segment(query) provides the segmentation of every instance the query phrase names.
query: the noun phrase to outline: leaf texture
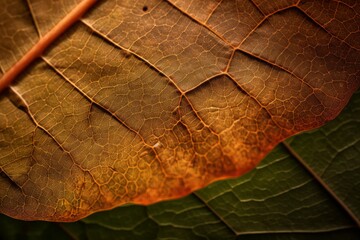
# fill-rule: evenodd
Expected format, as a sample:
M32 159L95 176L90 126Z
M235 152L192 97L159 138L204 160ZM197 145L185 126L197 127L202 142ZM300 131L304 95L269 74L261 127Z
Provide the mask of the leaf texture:
M278 5L263 1L191 1L143 1L101 1L80 21L73 26L21 75L0 97L0 116L1 212L14 217L29 220L74 221L91 213L130 202L148 204L161 200L183 196L218 179L240 175L252 169L277 144L293 134L319 126L332 119L340 112L359 85L359 5L355 2L295 2L279 1ZM19 1L4 1L1 20L0 65L3 74L47 32L76 5L77 1L37 1Z
M360 92L354 95L350 104L336 120L315 131L298 135L285 143L291 146L292 153L282 144L275 148L254 170L239 178L215 183L184 198L154 204L146 207L137 205L127 205L108 211L96 213L75 223L56 223L17 221L8 217L0 216L0 238L11 240L40 238L45 239L121 239L230 239L273 239L290 240L323 239L341 239L354 240L360 237L358 212L360 204L358 197L359 187L359 152L360 142L354 130L359 129L360 103ZM313 161L319 166L328 166L328 171L316 173L316 167L310 166ZM293 153L303 158L310 167L310 171ZM303 145L305 137L310 148L297 148ZM331 183L331 179L335 179L337 184L341 185L341 190ZM306 157L308 151L312 152L312 157ZM355 165L350 168L343 161ZM334 148L334 142L341 145ZM345 208L351 209L350 214ZM337 166L333 171L331 166Z

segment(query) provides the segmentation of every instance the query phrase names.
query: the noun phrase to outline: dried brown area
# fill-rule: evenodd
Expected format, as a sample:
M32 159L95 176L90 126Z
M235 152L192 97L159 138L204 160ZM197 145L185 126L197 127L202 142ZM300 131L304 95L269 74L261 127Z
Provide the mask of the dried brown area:
M31 63L0 96L0 211L12 217L29 220L74 221L96 211L107 209L129 202L149 204L166 199L181 197L216 180L240 175L252 169L277 143L298 132L317 127L337 116L360 85L359 73L360 5L355 1L275 1L216 0L208 1L196 0L189 1L127 0L121 1L99 1L87 14L53 42L44 53ZM66 0L58 1L32 0L3 1L0 11L0 75L5 75L20 59L77 6L78 2Z

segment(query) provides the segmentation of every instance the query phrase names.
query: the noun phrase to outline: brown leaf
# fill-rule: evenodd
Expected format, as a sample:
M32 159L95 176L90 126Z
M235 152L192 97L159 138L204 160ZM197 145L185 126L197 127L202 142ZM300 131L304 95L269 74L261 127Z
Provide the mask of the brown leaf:
M250 170L278 143L290 135L319 126L332 119L340 112L360 83L359 74L360 8L356 1L295 1L195 0L191 1L129 0L125 1L101 1L81 20L74 25L20 75L0 96L0 211L12 217L29 220L74 221L96 211L107 209L129 202L147 204L166 199L183 196L218 179L240 175ZM0 65L3 76L31 48L77 5L77 1L67 0L57 1L33 0L27 5L22 1L3 1L0 11Z

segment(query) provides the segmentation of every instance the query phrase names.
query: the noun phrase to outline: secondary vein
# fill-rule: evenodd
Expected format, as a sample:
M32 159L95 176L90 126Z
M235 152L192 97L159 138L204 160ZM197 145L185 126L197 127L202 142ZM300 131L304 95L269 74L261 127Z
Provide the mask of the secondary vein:
M360 221L352 211L336 194L328 185L325 181L323 181L317 173L315 173L305 161L287 142L283 141L282 143L284 147L288 150L290 154L298 160L303 166L315 179L335 200L347 213L355 223L359 228L360 226Z

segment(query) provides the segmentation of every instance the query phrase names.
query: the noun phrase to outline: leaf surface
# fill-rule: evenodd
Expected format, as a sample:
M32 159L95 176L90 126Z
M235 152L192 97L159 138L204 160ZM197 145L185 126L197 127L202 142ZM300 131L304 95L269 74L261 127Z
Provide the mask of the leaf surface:
M0 114L1 212L17 218L62 221L73 221L94 212L130 202L145 204L183 196L217 179L240 175L252 169L276 144L296 133L319 126L332 119L340 112L359 85L359 54L358 45L359 5L355 3L336 2L337 11L333 12L333 6L324 1L320 7L317 2L282 3L277 6L255 1L210 1L206 7L202 1L144 1L100 1L84 18L69 29L0 96ZM76 1L30 1L27 6L21 1L5 1L1 21L1 67L3 74L50 29L76 5ZM321 15L324 8L329 14ZM345 24L345 29L338 29Z
M350 172L342 162L349 161L357 166L359 162L359 146L358 135L354 135L354 130L359 129L360 103L360 92L354 95L350 104L336 120L317 130L299 135L286 142L293 151L281 144L270 153L254 170L239 178L214 183L209 186L186 197L177 200L167 201L148 206L128 205L111 210L94 214L75 223L54 223L17 221L8 217L0 216L0 237L6 239L25 239L40 238L53 239L57 237L61 239L200 239L277 239L285 240L328 239L356 239L360 238L359 223L360 217L355 213L359 211L359 168L352 168ZM307 160L307 165L314 161L319 165L339 165L336 169L336 182L342 186L341 191L332 186L327 174L315 173L316 168L306 168L297 156ZM312 147L307 149L313 153L313 158L306 158L307 151L298 150L296 144L303 145L303 138L308 139L307 143ZM333 142L339 142L343 147L334 149ZM321 157L323 152L336 153ZM341 176L346 172L346 178Z

